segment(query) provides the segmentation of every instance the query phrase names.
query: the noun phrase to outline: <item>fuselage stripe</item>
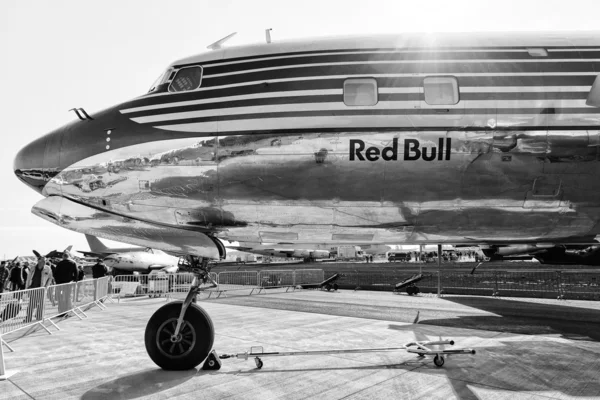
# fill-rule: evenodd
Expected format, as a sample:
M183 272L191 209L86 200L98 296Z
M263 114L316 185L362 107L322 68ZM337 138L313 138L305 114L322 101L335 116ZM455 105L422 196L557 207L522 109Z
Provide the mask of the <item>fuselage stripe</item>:
M136 123L151 123L180 120L202 120L209 118L220 117L225 120L234 115L256 115L257 119L264 115L272 115L278 113L294 112L299 114L307 112L322 112L333 116L359 114L369 111L376 115L380 112L385 113L393 113L397 111L403 114L411 114L418 115L429 112L436 113L446 110L453 113L457 110L464 114L481 114L484 109L486 113L500 113L513 112L517 114L538 114L543 110L551 108L564 110L568 114L571 109L582 110L586 113L600 113L600 109L593 107L586 108L584 99L579 98L574 100L564 99L550 100L546 99L530 100L464 100L455 105L449 106L428 106L420 101L418 93L415 98L402 101L380 101L376 106L347 106L341 101L332 101L327 97L323 96L324 103L294 103L263 105L254 105L242 107L188 111L159 114L154 114L131 118Z

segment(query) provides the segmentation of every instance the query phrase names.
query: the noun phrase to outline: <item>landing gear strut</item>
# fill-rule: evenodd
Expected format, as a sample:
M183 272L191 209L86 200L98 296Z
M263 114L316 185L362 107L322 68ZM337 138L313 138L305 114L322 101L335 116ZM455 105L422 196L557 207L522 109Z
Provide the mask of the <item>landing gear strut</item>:
M157 310L150 319L147 325L145 333L145 345L149 356L158 366L166 370L184 370L194 368L206 359L212 349L214 341L214 328L210 317L201 307L196 304L196 296L201 290L218 286L209 275L208 259L201 259L188 255L187 259L196 275L188 293L184 301L176 301L165 305ZM199 287L208 281L212 282L210 286Z

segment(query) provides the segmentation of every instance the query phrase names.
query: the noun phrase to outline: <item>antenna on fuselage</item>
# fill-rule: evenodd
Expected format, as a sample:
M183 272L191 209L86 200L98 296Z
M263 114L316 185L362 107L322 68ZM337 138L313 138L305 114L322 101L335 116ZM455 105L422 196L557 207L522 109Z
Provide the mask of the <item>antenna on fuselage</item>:
M273 29L271 28L265 30L266 37L266 41L267 43L271 43L271 38L270 31Z
M233 32L227 36L215 42L208 46L207 47L208 49L215 50L222 48L222 45L227 41L237 34L237 32Z

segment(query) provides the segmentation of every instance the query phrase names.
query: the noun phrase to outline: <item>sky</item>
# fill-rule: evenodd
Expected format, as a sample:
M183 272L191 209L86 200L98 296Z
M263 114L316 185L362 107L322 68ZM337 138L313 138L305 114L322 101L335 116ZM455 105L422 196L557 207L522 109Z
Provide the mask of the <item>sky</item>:
M143 94L171 61L206 51L206 46L233 32L238 32L227 44L236 45L265 41L264 29L271 28L272 41L277 40L340 35L415 32L445 32L597 30L600 7L598 0L582 1L485 0L405 1L306 0L295 2L276 0L164 1L144 0L62 1L1 0L0 6L0 114L2 143L0 165L0 259L32 254L32 248L44 253L57 249L61 250L72 244L75 249L88 250L88 246L83 235L58 227L31 214L31 207L43 198L14 177L12 166L15 153L27 143L77 117L68 109L81 106L90 113ZM108 245L116 247L130 245L106 241Z

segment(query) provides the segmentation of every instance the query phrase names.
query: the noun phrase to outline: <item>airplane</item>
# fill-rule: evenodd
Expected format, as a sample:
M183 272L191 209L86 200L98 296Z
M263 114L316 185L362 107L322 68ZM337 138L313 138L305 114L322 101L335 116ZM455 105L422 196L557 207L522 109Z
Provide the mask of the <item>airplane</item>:
M227 248L254 254L272 257L291 258L300 258L307 262L319 259L327 259L331 258L331 252L327 250L322 250L318 249L318 245L308 245L307 248L299 248L293 245L277 244L260 244L249 242L239 242L239 246L226 246Z
M121 254L123 253L143 251L143 249L139 247L117 248L109 248L105 245L96 237L91 235L85 234L86 239L90 248L90 251L86 251L78 250L76 251L87 257L103 258L110 255L118 253Z
M77 119L27 144L16 155L13 168L17 178L45 197L32 207L32 213L54 224L74 231L185 256L203 278L208 276L208 261L227 256L222 240L261 243L320 243L348 245L396 243L442 245L516 245L595 246L600 227L600 97L600 32L490 33L414 33L284 41L227 47L230 35L208 46L209 51L172 62L145 94L94 113L74 107ZM145 340L148 355L163 369L193 369L209 355L215 335L209 315L191 301L200 288L198 279L184 302L172 302L156 311L147 324ZM69 182L89 182L80 175L101 173L111 163L111 184L82 187ZM184 342L182 338L193 333L198 340Z
M338 246L332 246L327 244L311 243L287 243L259 244L251 242L240 242L238 246L225 246L229 249L232 249L260 255L287 258L302 258L306 262L313 261L319 259L330 259L338 254ZM358 247L366 254L384 254L392 248L382 244L362 244Z
M85 234L86 238L90 247L90 251L77 251L88 257L95 257L101 259L107 265L114 275L124 274L136 272L149 273L156 269L167 273L175 273L179 270L178 263L179 258L170 255L160 250L145 248L134 247L130 248L107 248L97 237Z
M134 252L116 253L107 256L102 260L111 270L114 275L124 274L137 272L142 273L149 273L155 270L161 271L167 273L176 273L179 269L178 262L180 257L175 257L156 249L147 248L142 250Z
M63 256L64 253L67 253L71 255L72 247L74 246L70 245L66 248L66 249L61 252L62 251L55 250L51 251L45 255L45 258L49 260L61 260ZM38 259L41 255L37 251L33 250L34 254Z
M572 245L550 244L527 244L523 245L507 245L479 246L484 255L493 261L512 260L530 260L533 258L542 264L557 265L585 265L596 266L600 265L600 244L594 245Z

